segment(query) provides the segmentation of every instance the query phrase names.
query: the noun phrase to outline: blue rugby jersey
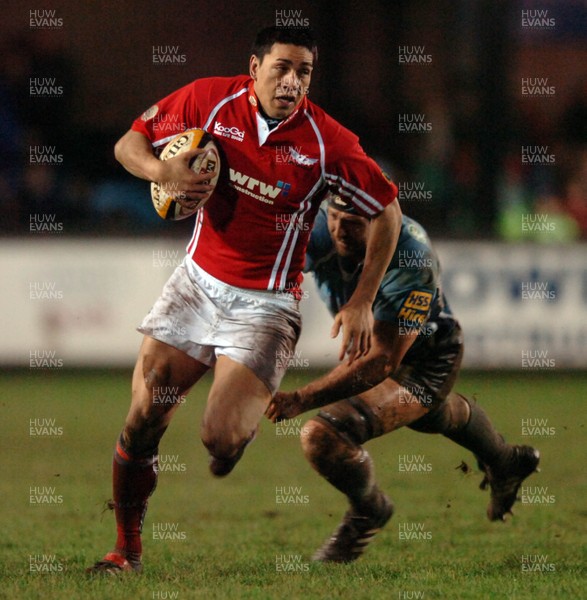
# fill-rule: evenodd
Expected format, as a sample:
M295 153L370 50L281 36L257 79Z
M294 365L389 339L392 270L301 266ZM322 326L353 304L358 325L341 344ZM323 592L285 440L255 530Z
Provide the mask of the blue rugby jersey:
M406 358L430 346L431 338L436 343L451 335L457 322L442 291L439 261L426 232L420 224L404 215L397 248L387 269L373 304L374 320L398 324L401 334L416 329L420 333L408 352ZM326 211L322 207L317 215L308 246L304 271L312 273L321 298L332 315L337 314L342 306L349 300L357 285L362 269L362 264L353 270L345 269L344 260L338 256L328 230Z

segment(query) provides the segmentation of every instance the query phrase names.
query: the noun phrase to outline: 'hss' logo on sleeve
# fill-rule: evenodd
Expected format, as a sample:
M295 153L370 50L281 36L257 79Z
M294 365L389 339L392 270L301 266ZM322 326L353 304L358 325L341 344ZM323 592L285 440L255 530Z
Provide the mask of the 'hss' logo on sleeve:
M432 302L433 294L428 292L412 290L404 302L397 317L408 322L412 322L416 325L424 323Z

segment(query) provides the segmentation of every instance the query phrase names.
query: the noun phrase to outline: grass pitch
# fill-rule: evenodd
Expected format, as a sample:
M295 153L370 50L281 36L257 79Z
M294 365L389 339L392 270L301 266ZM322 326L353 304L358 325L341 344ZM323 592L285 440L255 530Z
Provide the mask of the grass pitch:
M208 474L206 454L199 440L199 423L210 380L203 381L179 410L160 447L163 467L144 527L144 575L120 579L88 579L82 571L113 546L114 518L104 505L111 496L110 465L113 447L129 403L130 372L18 372L1 375L3 468L0 480L2 536L0 540L0 598L158 599L264 599L493 598L538 599L587 597L585 535L587 518L585 460L586 436L584 398L587 381L586 374L463 374L456 389L476 396L508 440L536 445L542 453L541 472L527 479L524 504L516 503L515 518L507 523L490 523L484 515L489 493L478 490L481 477L477 470L465 474L462 463L475 467L471 454L441 437L401 430L366 444L376 464L378 482L396 502L395 516L358 562L347 566L312 564L311 555L333 531L347 507L344 498L313 472L302 457L296 433L306 417L277 428L267 421L232 475L217 481ZM295 372L284 381L289 389L301 384L312 374ZM412 472L400 467L400 463L427 465Z

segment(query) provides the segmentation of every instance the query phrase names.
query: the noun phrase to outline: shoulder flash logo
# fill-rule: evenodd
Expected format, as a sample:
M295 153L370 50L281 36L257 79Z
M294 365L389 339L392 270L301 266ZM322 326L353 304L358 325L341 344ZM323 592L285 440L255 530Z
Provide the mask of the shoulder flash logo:
M412 290L409 295L405 301L403 306L419 310L426 311L430 308L430 306L432 299L432 293L428 292Z
M410 328L422 326L425 322L432 302L433 296L430 292L412 290L402 305L398 313L398 317L399 321Z
M428 241L426 235L422 229L411 222L408 226L408 231L410 235L418 241L424 244Z
M151 120L158 112L158 105L153 105L142 114L141 119L146 122L147 121Z

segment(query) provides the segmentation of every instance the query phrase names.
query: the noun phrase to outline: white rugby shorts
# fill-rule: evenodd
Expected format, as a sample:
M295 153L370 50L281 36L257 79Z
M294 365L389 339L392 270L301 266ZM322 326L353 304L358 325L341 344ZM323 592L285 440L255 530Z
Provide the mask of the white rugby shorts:
M293 354L301 331L301 316L297 300L290 294L245 289L229 285L211 276L194 263L187 255L165 284L161 295L137 330L142 333L178 349L206 365L213 367L219 355L224 355L250 368L273 394L277 391L287 368L288 361Z

